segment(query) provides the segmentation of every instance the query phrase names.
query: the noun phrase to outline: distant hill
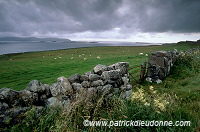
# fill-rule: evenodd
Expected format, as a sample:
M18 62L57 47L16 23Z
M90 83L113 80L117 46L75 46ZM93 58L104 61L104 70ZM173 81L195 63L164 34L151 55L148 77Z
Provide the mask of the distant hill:
M56 41L60 42L60 41L64 42L68 42L72 41L68 39L52 38L43 38L29 37L23 37L25 38L21 37L0 37L0 41L29 41L42 42L42 41L47 42L51 41L52 42L58 42Z

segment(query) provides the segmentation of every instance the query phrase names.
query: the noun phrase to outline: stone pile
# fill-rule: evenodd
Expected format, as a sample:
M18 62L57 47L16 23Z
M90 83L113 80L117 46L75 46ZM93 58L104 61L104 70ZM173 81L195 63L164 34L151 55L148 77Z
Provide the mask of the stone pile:
M146 77L146 81L158 83L162 82L163 79L169 74L170 70L177 58L178 58L179 54L177 51L156 51L158 52L153 52L151 56L149 56L148 61L148 65Z
M43 84L40 81L36 80L31 81L25 89L21 91L16 91L8 88L4 88L0 89L0 128L13 125L19 122L22 118L26 112L34 107L36 109L36 113L40 113L44 107L55 107L59 106L61 107L68 108L71 104L79 99L78 97L84 92L87 97L95 100L102 95L111 97L114 95L118 95L123 99L127 98L131 95L132 91L132 87L130 84L129 75L128 71L129 63L125 62L121 62L108 66L99 64L93 68L93 71L84 73L83 75L76 74L68 78L62 77L57 78L57 82L51 85Z

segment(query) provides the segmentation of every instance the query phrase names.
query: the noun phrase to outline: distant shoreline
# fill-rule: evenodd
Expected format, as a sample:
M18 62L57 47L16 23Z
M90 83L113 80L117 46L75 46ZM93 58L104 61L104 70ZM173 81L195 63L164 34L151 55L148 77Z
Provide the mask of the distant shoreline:
M56 41L46 42L23 42L19 41L15 42L4 42L0 41L0 55L10 54L25 53L30 52L49 51L59 50L70 49L79 48L94 47L98 47L117 46L142 46L159 45L163 45L159 43L150 43L132 42L117 42L99 41L93 41L89 42L79 41L61 42Z

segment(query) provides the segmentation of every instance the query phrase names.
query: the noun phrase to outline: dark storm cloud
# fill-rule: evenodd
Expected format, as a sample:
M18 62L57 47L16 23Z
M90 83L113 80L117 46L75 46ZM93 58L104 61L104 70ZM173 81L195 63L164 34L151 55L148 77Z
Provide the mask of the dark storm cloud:
M96 32L104 31L108 31L117 28L121 28L120 32L127 33L140 31L141 32L181 32L185 33L200 32L200 25L199 27L200 19L200 0L0 0L0 34L10 34L31 35L35 33L42 34L56 33L60 34L67 33L75 33L87 31Z

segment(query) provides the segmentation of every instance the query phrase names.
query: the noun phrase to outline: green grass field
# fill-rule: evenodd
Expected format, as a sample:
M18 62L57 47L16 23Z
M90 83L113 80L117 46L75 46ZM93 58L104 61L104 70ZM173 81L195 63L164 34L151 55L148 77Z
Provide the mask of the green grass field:
M40 80L42 83L51 84L55 82L56 78L63 76L68 77L76 73L83 74L84 72L91 71L94 66L98 64L110 65L119 62L129 62L130 66L139 65L144 61L147 61L145 54L149 54L154 51L163 50L174 50L174 48L178 49L179 51L183 51L195 46L197 45L190 45L185 44L181 45L158 46L124 47L97 47L87 48L71 49L51 51L37 52L17 54L1 55L0 58L0 88L6 87L11 88L17 90L21 90L25 88L31 80ZM144 53L144 55L139 55L140 52ZM100 59L96 59L99 55ZM84 58L88 59L84 61Z
M133 91L137 94L137 88L144 90L145 97L151 101L166 96L159 101L166 100L170 102L165 111L158 113L155 108L154 104L147 106L138 102L122 100L116 97L104 104L99 104L99 107L95 107L93 111L98 111L97 116L89 110L89 114L82 113L82 110L87 111L89 109L82 104L78 104L71 115L66 116L65 110L46 110L40 118L36 118L30 114L31 115L25 118L22 123L11 128L9 131L153 131L168 131L172 132L181 131L200 131L200 76L200 53L184 58L176 63L172 69L170 74L161 84L153 84L145 82L134 86ZM91 71L94 66L98 64L108 65L122 61L129 62L131 67L137 65L139 65L148 58L145 54L151 54L151 52L160 50L171 51L175 48L180 52L193 48L199 47L199 45L190 43L181 43L183 44L157 46L125 47L101 47L85 48L50 51L15 54L4 55L0 56L0 88L7 87L17 90L21 90L25 88L31 80L39 80L43 83L51 84L55 82L58 77L63 76L68 77L77 73L81 74L88 71ZM91 116L90 120L102 119L113 120L142 120L187 121L191 121L191 127L113 127L110 128L106 127L83 127L83 120L85 116ZM149 86L153 86L156 93L151 95L149 90ZM144 53L144 55L139 55L139 53ZM87 61L83 59L87 57ZM100 59L97 58L99 55Z

